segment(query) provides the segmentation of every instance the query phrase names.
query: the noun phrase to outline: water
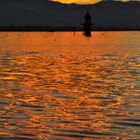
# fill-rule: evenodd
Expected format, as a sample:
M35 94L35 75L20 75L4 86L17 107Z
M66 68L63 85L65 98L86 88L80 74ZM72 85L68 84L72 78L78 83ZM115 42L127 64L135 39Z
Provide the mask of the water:
M46 140L110 140L140 140L140 39L140 32L95 32L91 38L86 38L80 33L75 34L66 32L56 33L5 33L0 33L0 139L5 140Z

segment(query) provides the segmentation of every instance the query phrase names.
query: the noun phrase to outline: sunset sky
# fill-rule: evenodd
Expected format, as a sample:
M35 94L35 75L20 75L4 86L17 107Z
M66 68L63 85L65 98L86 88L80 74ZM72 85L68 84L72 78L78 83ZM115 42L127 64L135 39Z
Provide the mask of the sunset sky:
M51 1L56 1L64 3L74 3L87 4L92 4L100 1L102 0L53 0ZM121 0L125 2L128 1L130 0L128 0Z

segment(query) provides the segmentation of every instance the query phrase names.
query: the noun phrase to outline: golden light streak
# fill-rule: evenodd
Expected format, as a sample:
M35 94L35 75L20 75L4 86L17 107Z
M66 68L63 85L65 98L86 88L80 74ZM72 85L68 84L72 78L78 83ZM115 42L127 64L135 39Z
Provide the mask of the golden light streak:
M57 1L58 2L70 4L71 3L84 4L92 4L102 1L100 0L50 0L53 1ZM130 1L128 0L121 0L124 2Z

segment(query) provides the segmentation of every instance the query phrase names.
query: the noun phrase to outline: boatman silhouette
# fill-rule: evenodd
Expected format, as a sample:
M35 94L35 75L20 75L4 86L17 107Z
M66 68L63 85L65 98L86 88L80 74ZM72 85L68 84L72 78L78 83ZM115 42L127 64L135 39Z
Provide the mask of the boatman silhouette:
M91 34L93 22L92 24L92 18L88 11L87 12L85 15L84 19L84 23L82 24L84 27L84 34L85 36L89 36L90 38Z

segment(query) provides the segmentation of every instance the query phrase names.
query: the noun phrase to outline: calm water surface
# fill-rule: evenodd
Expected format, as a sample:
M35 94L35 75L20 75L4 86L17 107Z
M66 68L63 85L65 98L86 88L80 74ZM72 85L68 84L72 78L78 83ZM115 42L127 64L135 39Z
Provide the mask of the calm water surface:
M66 32L56 33L3 33L1 31L0 36L0 139L5 140L58 140L140 140L140 32L95 32L91 38L86 38L80 32L75 34Z

